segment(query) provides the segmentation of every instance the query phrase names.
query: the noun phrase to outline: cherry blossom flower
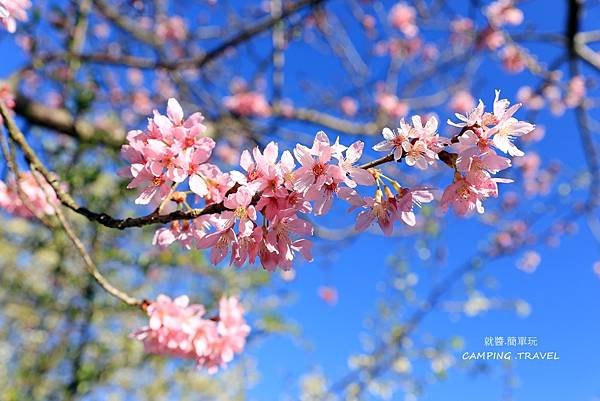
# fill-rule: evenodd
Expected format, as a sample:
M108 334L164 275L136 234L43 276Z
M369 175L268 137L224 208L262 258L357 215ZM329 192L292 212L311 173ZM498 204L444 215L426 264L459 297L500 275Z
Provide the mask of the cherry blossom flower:
M191 221L187 220L181 221L173 221L168 227L164 227L157 230L153 238L152 244L160 247L161 248L165 248L177 241L186 249L190 250L195 240L204 236L206 231L209 227L207 216L201 216L201 217Z
M404 157L408 166L415 166L421 169L425 169L437 160L437 153L442 150L448 141L446 139L440 138L437 132L438 123L436 118L431 116L423 126L421 116L413 116L412 121L413 125L407 124L403 118L400 122L400 127L394 131L386 127L382 132L385 140L375 145L373 149L377 151L393 151L394 159L399 160Z
M375 180L372 174L368 171L362 168L353 165L359 160L362 155L364 147L364 142L360 141L356 141L345 150L345 156L340 153L339 157L339 167L350 177L345 180L346 185L350 187L355 187L356 184L363 185L375 185Z
M441 210L447 211L451 205L459 216L465 216L470 214L475 211L481 214L485 211L482 202L485 198L498 196L498 190L497 183L508 183L513 181L508 179L496 178L492 178L486 171L471 171L464 176L460 176L449 186L444 191L440 204Z
M0 208L13 215L28 218L35 217L36 213L44 215L51 215L55 213L55 208L59 201L53 188L47 183L42 175L36 172L22 172L17 180L12 176L8 178L6 183L0 181ZM38 184L42 183L43 188Z
M522 71L525 69L527 61L527 57L523 51L517 46L513 45L507 45L501 50L500 56L503 66L508 72L513 73L517 73Z
M186 248L210 249L210 261L215 265L230 255L229 263L239 267L257 260L267 270L288 269L299 252L306 260L311 261L313 227L302 214L323 215L331 209L335 197L350 203L350 211L359 209L355 224L358 231L366 230L375 220L386 235L391 235L396 220L413 227L416 223L414 207L434 200L432 189L424 187L405 188L374 166L366 170L357 165L364 150L364 142L357 141L348 146L341 144L338 137L333 144L323 131L317 133L310 148L302 144L296 144L293 154L286 150L280 154L278 144L270 141L263 149L257 146L251 151L243 150L239 163L242 171L223 172L215 165L208 162L215 145L214 141L204 135L206 128L201 114L197 113L185 119L182 107L173 99L169 99L166 116L155 111L145 131L130 131L121 153L131 166L119 173L133 178L128 187L142 187L137 203L161 202L160 213L169 213L181 208L190 210L187 193L197 194L196 202L217 206L212 213L190 221L175 221L155 233L153 243L162 248L177 241ZM497 149L511 156L519 156L523 154L512 142L513 138L527 134L534 128L531 124L516 120L513 116L520 106L500 98L497 90L492 112L486 112L482 101L472 110L456 115L460 122L447 121L462 130L451 139L439 136L437 117L412 116L410 124L402 119L396 131L386 127L382 132L384 139L373 147L376 151L387 151L396 161L404 160L407 165L425 169L441 160L455 170L454 180L443 192L440 207L445 211L452 206L460 216L474 211L483 212L483 199L498 196L498 184L512 181L492 176L512 165L511 159L497 154ZM215 368L221 359L227 360L232 353L223 347L220 359L206 356L201 363ZM361 196L354 188L358 185L377 186L374 196ZM176 188L187 179L191 191L184 192ZM454 148L458 153L445 152L443 159L441 151Z
M312 148L310 149L303 145L297 144L294 150L294 155L296 159L301 165L299 169L295 171L295 181L294 185L296 190L305 194L310 190L313 192L320 191L325 183L340 182L345 180L345 175L343 170L337 165L329 164L333 155L334 150L330 144L328 137L325 133L321 131L315 137Z
M416 14L416 10L404 2L399 2L392 7L389 14L389 21L392 26L397 29L403 33L408 37L414 37L418 32L418 28L415 22Z
M498 27L505 25L520 25L524 20L523 12L514 6L515 0L497 0L486 7L484 12L491 24Z
M174 16L167 18L162 18L157 25L155 29L156 34L158 38L162 41L170 40L173 41L184 41L187 36L187 25L184 19L179 16Z
M7 83L0 82L0 100L11 112L15 105L15 101L14 96L10 87ZM0 126L3 125L3 119L0 115Z
M205 368L210 373L216 373L219 367L224 367L233 360L234 355L243 351L250 328L246 323L244 317L244 310L239 301L236 297L222 297L219 303L219 313L217 318L211 319L205 317L206 310L202 304L190 304L189 298L184 295L174 299L162 294L147 306L146 311L149 317L149 324L132 333L132 337L143 342L145 351L152 354L165 355L194 360L199 368Z
M366 197L363 199L366 210L361 211L357 216L355 228L359 231L364 231L376 220L381 229L385 235L391 235L393 231L394 211L392 204L389 202L389 198L384 197L383 193L379 188L376 192L375 197Z
M465 113L474 108L475 106L475 101L472 95L468 91L464 90L460 90L455 93L450 100L449 104L449 108L453 111L459 113Z
M168 196L177 184L181 183L189 177L191 189L199 195L208 198L212 193L206 180L215 179L210 174L215 175L219 172L203 163L208 160L215 145L214 141L204 135L206 128L203 124L204 117L199 113L194 113L185 120L183 111L177 100L170 98L167 104L167 116L161 114L155 110L152 118L149 119L146 131L134 130L129 132L127 136L128 143L122 147L121 154L132 165L127 169L121 170L119 175L133 177L127 188L143 188L135 202L139 204L158 203Z
M395 130L393 130L387 127L383 129L382 134L385 140L380 142L373 147L374 150L382 152L386 152L393 151L394 159L397 161L401 159L404 151L403 148L403 143L408 142L411 128L403 119L400 122L400 127Z
M16 31L16 24L17 20L23 21L27 21L27 11L32 5L29 0L0 0L0 23L5 27L8 32L13 33Z
M405 188L398 188L398 193L395 197L395 211L398 216L396 216L409 226L415 226L416 222L416 217L413 210L415 205L419 207L423 204L432 202L434 200L434 196L430 188L415 188L411 189Z
M264 94L257 92L239 92L241 93L236 93L231 96L225 98L224 103L225 107L231 112L244 117L269 117L271 114L271 108L264 95Z
M541 257L539 253L534 251L528 251L518 260L517 265L519 269L527 273L534 273L537 269L541 262Z
M392 94L385 92L377 92L375 100L377 105L389 116L393 118L400 118L408 115L409 107L407 103L398 99L398 97Z
M338 299L338 293L336 288L335 287L327 286L323 286L318 289L318 294L321 299L326 303L331 306L335 305L337 303Z
M351 117L355 116L358 110L358 102L354 99L350 97L346 96L340 100L340 107L343 113L348 116Z

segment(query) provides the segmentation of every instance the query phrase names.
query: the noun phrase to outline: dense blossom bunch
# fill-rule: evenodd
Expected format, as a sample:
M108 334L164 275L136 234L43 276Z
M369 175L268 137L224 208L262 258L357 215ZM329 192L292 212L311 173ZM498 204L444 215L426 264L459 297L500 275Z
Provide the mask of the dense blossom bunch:
M507 179L493 177L493 175L511 166L511 159L498 155L496 149L510 156L524 156L523 152L512 142L513 138L522 136L534 130L535 126L527 122L517 120L513 115L521 105L517 104L510 107L509 101L505 99L499 99L500 92L496 90L496 95L493 105L493 112L484 112L484 103L480 100L479 105L472 111L466 115L456 114L460 122L456 123L448 121L451 125L461 128L461 133L453 145L458 153L454 182L444 192L441 202L442 210L453 206L458 215L465 215L475 210L480 213L485 212L481 201L486 198L498 196L498 183L506 183L512 181Z
M38 172L23 172L17 181L13 176L9 178L6 183L0 181L0 207L13 215L29 218L35 217L35 213L47 215L54 214L54 208L59 202L53 189ZM38 181L44 184L44 189L41 188Z
M0 83L0 102L4 104L7 108L12 109L14 108L15 104L15 100L14 95L10 87L7 83L1 82ZM3 119L1 115L0 116L0 125L4 124L3 123Z
M156 232L153 243L163 248L177 241L186 248L210 249L210 261L216 265L229 255L230 263L238 266L259 261L266 270L273 271L278 268L289 270L297 253L310 262L311 257L313 226L307 219L308 214L323 215L329 212L336 198L349 202L351 210L357 210L356 230L365 230L376 221L386 235L391 234L396 221L412 226L417 224L414 208L435 200L434 189L425 186L405 187L373 166L358 164L364 149L364 143L358 140L349 146L342 145L338 138L333 144L324 132L317 132L311 147L297 143L293 151L280 152L277 143L271 142L262 149L244 150L240 157L241 171L222 172L217 166L207 162L215 145L214 141L206 136L202 117L198 112L185 120L177 100L169 99L166 117L155 111L146 131L131 131L122 152L131 165L125 174L134 177L128 187L143 187L142 192L135 202L160 204L159 212L191 209L190 203L219 206L191 220L176 220ZM515 157L523 154L512 142L512 138L526 134L535 128L530 124L516 120L513 115L520 105L512 106L496 92L493 113L485 113L483 101L466 115L456 114L460 123L449 123L462 129L452 139L439 136L437 118L413 116L409 124L402 118L399 129L383 129L384 140L374 146L374 150L388 153L393 160L405 162L409 166L425 171L441 160L455 170L454 180L442 195L442 210L452 205L458 214L464 215L475 210L483 212L482 199L498 195L497 183L509 181L492 175L511 166L511 160L496 154L494 148ZM364 196L358 186L376 187L374 194ZM188 183L189 191L180 191L178 185ZM454 149L458 153L450 154L448 149Z
M244 317L244 309L236 297L222 297L219 303L219 315L213 319L205 316L206 311L203 305L190 303L188 296L180 296L173 300L169 297L161 294L156 300L148 305L146 309L149 319L148 325L139 329L131 335L144 343L145 352L166 355L194 360L200 368L205 368L210 373L214 373L221 367L232 361L235 354L241 353L245 345L250 328L246 323Z
M31 2L28 0L0 0L0 23L5 27L7 31L14 33L16 30L16 24L17 20L23 21L27 21L27 11L31 6Z

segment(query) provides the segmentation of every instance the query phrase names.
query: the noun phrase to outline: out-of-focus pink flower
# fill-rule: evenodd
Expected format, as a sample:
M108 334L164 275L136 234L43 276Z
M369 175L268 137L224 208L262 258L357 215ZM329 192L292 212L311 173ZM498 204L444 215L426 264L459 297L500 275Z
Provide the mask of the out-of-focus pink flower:
M418 28L415 22L416 18L416 10L411 6L403 2L399 2L393 6L389 13L389 21L392 26L400 31L408 37L412 37L416 36L418 32Z
M329 164L336 151L330 144L329 140L326 134L321 131L315 137L312 148L310 149L303 145L297 144L294 150L294 156L301 166L295 173L295 189L302 193L307 193L309 190L317 192L321 190L324 184L334 181L341 182L345 180L345 175L342 169L337 165Z
M142 341L146 352L154 354L165 355L194 360L199 368L205 368L212 374L232 360L235 354L239 354L243 351L250 328L244 320L244 310L237 298L233 297L222 297L219 303L219 314L217 318L210 319L205 317L205 309L203 305L190 303L188 296L180 296L173 300L169 297L161 294L156 300L147 306L146 311L149 317L149 324L132 333L132 337Z
M383 193L380 189L377 189L374 198L368 197L363 198L365 210L361 211L357 216L355 228L359 231L363 231L370 227L372 223L376 220L382 231L386 235L391 235L393 231L394 216L395 212L393 204L389 202L390 197L385 197Z
M572 108L577 106L581 103L584 98L586 94L586 85L585 78L580 75L575 76L569 81L568 86L567 93L565 97L564 102L566 106Z
M384 92L377 92L375 101L377 105L389 116L393 118L400 118L406 116L408 113L409 107L407 103L398 99L398 97L392 94Z
M350 116L350 117L355 116L358 109L358 102L353 98L346 96L341 99L340 103L340 107L342 111L345 115Z
M450 39L453 44L460 45L465 45L474 40L475 36L473 19L468 18L464 17L452 20L450 25L451 37Z
M245 92L236 93L224 99L224 106L230 111L235 114L246 117L261 117L263 118L271 116L271 108L263 93L247 91Z
M23 21L27 21L27 11L31 6L31 2L28 0L0 0L0 23L6 28L8 32L13 33L16 31L16 26L17 20Z
M11 176L6 183L0 181L0 208L5 210L9 213L17 216L29 218L35 217L37 213L44 215L51 215L55 213L55 207L60 203L53 188L47 183L42 175L36 172L22 172L17 181ZM42 184L43 188L38 184L38 180Z
M135 130L128 133L127 138L128 143L122 147L121 154L132 165L127 169L120 171L120 175L133 177L127 188L144 188L136 200L137 204L160 203L170 192L173 185L190 178L190 188L209 203L216 198L220 201L227 189L220 187L228 177L220 177L218 167L206 163L215 145L214 141L204 135L206 128L203 124L204 117L199 113L194 113L185 120L182 108L176 100L172 98L168 100L166 117L155 110L153 117L149 119L146 131Z
M231 146L227 142L223 142L216 145L215 153L224 163L232 165L239 163L240 158L240 154L239 150Z
M443 211L447 211L451 205L459 216L466 216L476 211L481 214L485 211L481 200L490 197L498 197L498 191L497 182L511 182L511 180L496 178L492 178L486 171L479 171L477 172L470 172L454 181L451 185L447 187L442 196L440 207Z
M450 100L449 104L449 108L454 112L463 114L467 112L475 107L475 100L469 91L465 90L456 91Z
M318 289L318 294L321 299L326 303L331 306L333 306L337 304L338 298L338 293L336 288L335 287L327 286L323 286Z
M541 257L539 253L534 251L528 251L518 260L517 265L519 269L527 273L534 273L537 269L541 262Z
M522 141L527 143L532 142L538 142L542 140L544 138L545 134L545 127L540 125L536 125L535 129L529 133L522 136L521 139Z
M169 40L174 41L184 41L187 37L187 25L185 21L182 17L178 16L172 16L172 17L161 19L157 25L155 31L157 36L163 41Z
M515 6L515 0L497 0L490 4L484 11L488 19L493 26L499 27L503 25L519 25L523 22L524 18L523 12Z
M503 65L506 70L511 73L517 73L522 71L526 68L527 57L519 47L514 45L506 45L502 50L500 56Z

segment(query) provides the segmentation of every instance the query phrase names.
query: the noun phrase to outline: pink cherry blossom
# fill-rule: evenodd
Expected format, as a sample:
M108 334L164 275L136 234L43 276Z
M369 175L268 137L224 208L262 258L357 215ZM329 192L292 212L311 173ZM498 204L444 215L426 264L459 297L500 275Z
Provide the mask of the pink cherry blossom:
M362 185L375 185L375 180L372 174L368 171L355 165L361 157L364 149L364 142L360 141L356 141L346 149L344 155L340 153L338 157L339 159L339 167L350 177L345 180L345 184L352 188L357 184Z
M22 172L17 180L10 175L6 183L0 181L0 208L11 214L22 217L29 218L35 217L37 213L44 215L51 215L55 213L55 207L60 203L53 188L47 183L42 175L36 172ZM38 184L38 180L42 184L43 188Z
M353 98L346 96L340 100L340 107L343 113L348 116L351 117L355 116L358 110L358 102Z
M194 360L199 368L205 368L210 373L215 373L219 367L223 367L233 359L234 355L243 351L250 328L246 323L244 317L244 310L239 301L236 297L224 297L220 300L218 317L211 319L205 317L205 309L203 305L190 303L188 296L180 296L173 300L169 297L161 294L145 308L149 318L149 324L132 333L132 337L142 341L146 352L154 354L165 355Z
M424 126L420 116L413 116L412 121L413 125L407 124L403 118L400 122L400 127L394 131L386 127L382 132L385 140L375 145L373 149L377 151L392 151L395 160L399 160L405 156L407 165L425 169L436 161L438 157L437 153L441 151L449 142L445 139L440 137L437 132L438 123L435 117L429 118Z
M393 118L400 118L408 115L409 107L407 103L398 99L398 97L392 94L385 92L377 92L375 100L377 105L389 116Z
M330 144L329 140L326 134L321 131L316 136L313 145L310 149L303 145L297 144L294 150L294 155L301 166L294 174L295 178L294 188L298 191L305 194L309 191L314 192L320 191L325 183L331 184L344 181L346 177L343 170L337 165L329 164L334 154L334 149Z
M383 192L378 188L374 198L368 197L363 198L365 210L361 211L357 216L355 229L359 231L365 231L376 220L381 229L385 235L391 235L393 231L394 214L395 212L392 204L387 197L384 197Z
M503 66L508 72L512 73L516 73L520 72L524 70L527 64L527 57L525 53L517 46L513 45L507 45L501 50L500 56Z
M338 293L336 288L335 287L327 286L323 286L318 289L318 294L321 299L326 303L331 306L335 305L337 303L338 299Z
M399 2L394 5L390 11L389 16L389 21L392 26L397 29L403 33L408 37L414 37L418 32L418 28L415 22L416 16L416 10L404 2Z
M460 175L452 184L445 189L440 204L440 208L444 211L448 210L451 205L459 216L465 216L470 214L475 211L481 214L485 211L482 202L485 198L498 196L498 190L497 183L502 182L508 183L512 180L497 178L493 178L485 171L480 170L478 171L471 171L464 176Z
M7 83L0 82L0 102L4 104L8 108L11 113L15 105L14 95L10 87ZM3 124L3 119L0 115L0 126L4 125Z
M122 147L121 154L132 165L127 169L121 170L120 175L134 178L129 184L127 188L142 188L142 191L136 200L137 204L160 203L179 184L189 178L190 188L209 202L214 194L214 180L209 182L219 173L205 163L211 155L215 143L212 139L205 136L206 127L203 123L204 117L199 113L194 113L185 120L182 108L176 99L170 98L167 105L167 116L161 114L155 110L152 118L149 119L146 131L133 130L128 133L127 138L128 143ZM216 196L219 202L223 197Z
M430 188L415 188L411 189L405 188L399 188L398 193L395 197L395 210L397 217L410 226L414 226L416 223L416 217L413 210L415 205L419 207L423 204L432 202L434 200L434 196Z
M528 251L518 260L517 265L519 269L527 273L534 273L537 269L541 262L541 257L539 253L535 251Z
M503 25L520 25L523 21L524 17L522 11L515 7L515 0L496 0L487 7L484 12L492 25L499 27Z
M465 90L459 90L454 94L450 100L449 104L449 108L453 111L459 113L465 113L474 108L475 106L475 101L471 93Z
M162 18L157 25L155 29L156 34L160 40L164 41L168 40L173 41L184 41L187 36L187 25L184 19L178 16L174 16L167 18Z
M225 98L224 103L225 107L231 112L244 117L269 117L271 114L271 108L263 93L256 92L239 92L241 93L236 93L231 96Z
M401 159L404 151L403 148L403 143L408 142L411 128L403 119L400 122L400 127L395 130L393 130L387 127L383 129L382 134L385 140L380 142L373 147L374 150L382 152L388 152L392 151L396 161Z

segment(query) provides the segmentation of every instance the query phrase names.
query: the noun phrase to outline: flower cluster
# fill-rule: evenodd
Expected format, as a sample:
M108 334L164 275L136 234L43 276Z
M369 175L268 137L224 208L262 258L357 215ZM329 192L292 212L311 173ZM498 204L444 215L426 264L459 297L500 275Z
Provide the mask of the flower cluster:
M392 7L389 14L389 21L392 26L408 37L413 37L417 35L418 31L418 27L416 24L416 9L403 2L399 2Z
M205 309L203 305L190 303L188 296L180 296L173 300L169 297L161 294L146 309L149 319L148 325L132 333L133 337L143 342L145 351L154 354L166 355L195 360L199 368L206 368L209 373L213 373L233 360L234 355L243 351L250 328L244 320L244 310L238 299L234 297L222 297L219 303L219 315L213 319L205 317Z
M278 145L273 141L262 149L244 150L240 157L241 171L222 172L217 166L207 162L215 145L214 141L206 136L199 112L184 120L182 109L174 99L169 99L166 117L155 111L146 131L131 131L128 136L129 143L122 148L123 156L132 163L125 173L133 178L128 187L144 187L136 203L154 203L159 205L158 212L189 211L194 203L206 206L216 206L190 220L175 220L155 233L153 244L165 247L177 242L189 250L193 247L210 250L210 262L217 264L229 256L229 263L239 267L259 261L266 270L290 269L297 254L311 261L313 226L306 218L307 214L323 215L329 212L336 197L350 203L350 210L357 210L356 229L362 232L376 221L386 235L392 234L395 221L414 227L417 223L414 208L435 200L434 189L424 186L406 187L374 167L392 159L423 170L429 168L440 160L454 169L454 182L443 192L441 208L446 210L452 204L458 214L464 215L474 210L483 212L482 199L498 195L497 182L509 182L493 175L511 166L511 159L496 154L495 148L513 157L524 155L512 142L512 138L529 133L535 127L512 117L520 105L512 106L496 92L493 113L485 113L483 101L466 115L456 114L461 122L450 124L461 128L461 132L451 139L438 134L438 120L432 116L424 120L419 116L413 116L410 124L402 118L398 129L383 128L384 140L373 146L374 150L389 153L376 164L358 165L365 144L359 140L348 146L330 140L324 132L317 132L311 147L297 144L292 152L286 150L280 153ZM359 186L377 187L372 196L362 195ZM186 180L190 190L178 189ZM449 153L448 149L455 149L458 153Z
M509 101L505 99L498 99L501 92L497 91L493 105L493 112L484 112L484 104L481 100L476 108L466 115L456 114L460 122L447 121L449 124L461 128L461 133L452 146L457 150L456 169L453 183L444 191L441 202L442 209L448 209L451 205L459 215L465 215L475 210L479 213L484 213L482 202L485 198L498 196L498 183L506 183L512 181L507 179L493 177L493 175L511 166L511 159L498 155L496 149L511 156L523 156L524 154L512 141L514 137L519 137L533 131L535 126L527 122L517 120L513 115L521 105L517 104L510 107Z
M4 26L8 32L13 33L16 31L16 24L17 20L23 21L27 21L27 11L31 6L31 2L28 0L0 0L0 24L4 25Z
M38 172L23 172L17 181L11 176L6 183L0 181L0 207L11 214L22 217L31 218L35 216L35 212L46 215L51 215L55 213L54 208L59 202L53 189ZM39 180L45 188L41 188L38 182Z

